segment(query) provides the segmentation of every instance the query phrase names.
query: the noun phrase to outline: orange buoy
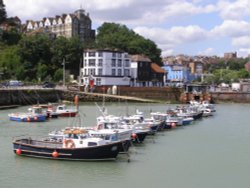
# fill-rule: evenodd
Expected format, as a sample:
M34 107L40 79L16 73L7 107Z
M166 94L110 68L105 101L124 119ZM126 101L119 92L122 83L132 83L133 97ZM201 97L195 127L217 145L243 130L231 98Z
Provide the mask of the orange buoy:
M22 151L20 148L18 149L16 149L16 153L17 155L21 155Z
M137 138L137 134L136 133L132 133L132 135L131 135L133 139L136 139Z
M30 122L31 121L30 117L27 117L27 121Z
M172 128L176 127L176 123L172 122L171 125Z
M36 122L38 119L38 117L35 116L34 119Z
M55 150L52 154L52 157L57 158L59 155L60 154L56 151Z

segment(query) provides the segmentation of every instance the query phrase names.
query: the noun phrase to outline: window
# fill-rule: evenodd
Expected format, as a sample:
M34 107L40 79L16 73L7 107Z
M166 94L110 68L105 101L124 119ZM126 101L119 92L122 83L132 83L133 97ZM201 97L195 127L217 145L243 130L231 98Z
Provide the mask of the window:
M118 58L122 58L122 54L120 53L118 53Z
M118 69L118 76L121 76L122 74L122 70L120 69Z
M116 53L114 51L112 54L112 57L116 57Z
M127 60L125 60L125 67L130 67L130 62L127 58Z
M124 69L124 76L130 76L130 70L128 69Z
M103 65L103 59L99 59L98 62L98 66L102 67Z
M103 57L103 53L102 52L98 52L98 57Z
M88 146L97 146L97 143L95 142L88 142Z
M98 75L102 75L102 69L98 69Z
M95 52L89 52L89 57L95 57Z
M96 78L96 85L101 85L101 78Z
M118 61L118 67L122 67L122 60L120 58Z
M115 76L116 74L116 69L112 69L112 75Z
M111 65L112 67L116 67L116 60L114 59L112 59L112 64Z
M94 59L89 59L89 66L95 66L95 64L96 60Z
M84 69L84 75L87 75L87 69Z
M95 69L89 69L89 75L95 75Z

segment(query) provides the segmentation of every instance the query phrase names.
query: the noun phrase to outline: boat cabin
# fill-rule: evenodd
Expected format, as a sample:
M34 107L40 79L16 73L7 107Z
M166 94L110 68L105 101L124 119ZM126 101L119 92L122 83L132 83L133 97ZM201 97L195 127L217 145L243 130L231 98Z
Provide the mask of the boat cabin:
M28 112L34 114L43 114L43 110L42 107L37 106L33 106L33 107L28 109Z

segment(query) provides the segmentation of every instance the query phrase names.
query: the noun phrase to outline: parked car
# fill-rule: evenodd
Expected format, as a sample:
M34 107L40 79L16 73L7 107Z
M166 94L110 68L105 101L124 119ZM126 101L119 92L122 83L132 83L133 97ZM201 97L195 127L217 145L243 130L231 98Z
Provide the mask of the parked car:
M44 88L55 88L55 84L50 82L44 82L42 86Z
M22 81L14 80L9 80L11 81L7 82L7 86L13 87L22 86L23 86L23 82Z

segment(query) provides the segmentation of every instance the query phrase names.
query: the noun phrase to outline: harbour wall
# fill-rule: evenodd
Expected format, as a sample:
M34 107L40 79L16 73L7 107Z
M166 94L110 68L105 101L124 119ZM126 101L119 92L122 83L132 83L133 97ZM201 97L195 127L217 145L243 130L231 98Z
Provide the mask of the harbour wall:
M0 90L0 106L13 105L23 105L42 104L50 102L59 102L60 100L64 100L73 101L75 95L78 94L80 102L97 102L105 100L107 102L123 101L142 102L153 102L150 100L155 100L155 102L181 102L180 99L183 92L178 88L161 88L139 87L135 88L127 87L117 88L117 95L108 94L102 95L108 91L101 88L96 89L95 93L88 93L76 91L63 90L49 89L41 89L43 90L35 89L31 90L9 89ZM209 93L211 97L215 103L226 102L246 103L250 103L250 93L246 92L213 92ZM141 98L147 99L149 100L140 100ZM131 97L139 97L137 99ZM123 97L125 96L131 96L129 97ZM118 95L122 95L121 97Z
M105 91L101 87L96 89L93 93L88 92L84 92L77 90L68 90L46 89L4 89L0 90L0 106L13 105L23 105L42 104L50 102L58 102L61 100L65 100L73 102L74 97L77 93L80 102L97 102L105 100L107 102L123 101L132 102L167 102L171 101L174 102L178 102L181 92L178 88L162 88L152 87L154 88L146 87L137 87L133 88L129 87L121 87L117 88L117 94L108 93L108 87Z
M1 106L10 105L24 105L41 104L51 102L59 102L57 101L63 98L62 92L61 91L53 90L47 89L49 90L41 90L31 89L33 90L27 89L2 89L4 90L0 90L0 104Z
M210 93L212 97L214 102L217 103L223 102L227 102L244 103L250 103L250 93L248 92L212 92Z
M155 100L162 101L170 101L175 102L179 101L182 91L183 90L179 88L161 87L135 87L119 86L114 93L118 95L127 96L139 97L142 98ZM111 88L103 87L96 87L95 90L95 92L102 93L112 93L112 91L107 91Z

